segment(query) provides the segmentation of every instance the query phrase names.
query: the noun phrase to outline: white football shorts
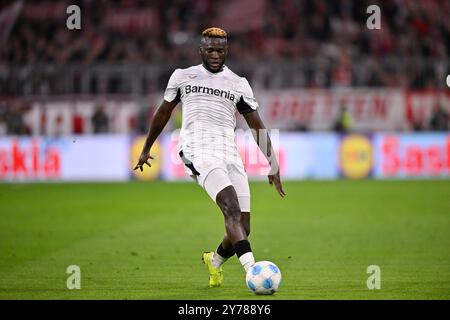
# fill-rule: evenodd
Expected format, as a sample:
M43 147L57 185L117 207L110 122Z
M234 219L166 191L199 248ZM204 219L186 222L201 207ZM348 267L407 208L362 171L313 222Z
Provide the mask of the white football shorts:
M186 158L181 150L179 154L185 165L185 170L186 174L192 177L208 194L212 198L215 203L216 201L217 194L225 188L231 185L234 187L237 195L241 212L250 212L250 191L248 182L248 178L242 163L233 162L227 163L217 159L205 159L203 158L193 162Z

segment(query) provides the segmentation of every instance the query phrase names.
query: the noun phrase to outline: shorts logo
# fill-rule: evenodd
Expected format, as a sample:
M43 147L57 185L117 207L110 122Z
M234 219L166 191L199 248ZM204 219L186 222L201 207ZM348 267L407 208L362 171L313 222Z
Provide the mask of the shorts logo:
M200 86L195 86L187 85L185 88L185 94L187 95L192 92L193 93L201 93L213 95L223 97L230 100L234 102L235 98L234 94L230 93L230 91L228 91L217 89Z

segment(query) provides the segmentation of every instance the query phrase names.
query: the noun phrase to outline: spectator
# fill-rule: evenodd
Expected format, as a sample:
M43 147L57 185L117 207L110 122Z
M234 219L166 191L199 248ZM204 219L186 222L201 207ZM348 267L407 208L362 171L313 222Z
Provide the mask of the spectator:
M7 133L7 128L5 116L6 116L6 105L3 105L1 102L0 104L0 136L6 135Z
M79 78L90 78L94 69L86 66L92 64L134 65L147 64L156 66L167 65L189 65L197 62L196 36L205 26L225 21L223 26L233 38L232 52L244 65L232 67L239 73L244 74L253 82L258 81L264 88L277 88L297 86L327 87L374 86L414 88L443 87L442 72L435 72L443 65L447 65L450 54L449 22L450 2L437 0L377 1L383 13L381 30L365 29L368 1L296 0L246 0L247 6L230 4L224 11L211 0L152 1L82 1L82 30L68 31L60 21L64 16L64 3L54 0L36 4L28 0L5 42L0 44L0 65L25 67L49 64L54 71L48 77L49 93L78 93L75 84ZM19 91L32 87L36 78L48 75L39 68L31 72L21 72L12 69L0 75L1 93L14 95ZM108 89L110 93L128 93L126 75L129 69L124 68L121 74L107 73L93 76L117 84ZM156 68L147 87L155 92L165 88L167 78L161 84L155 79L164 78L165 68ZM239 18L246 7L258 13L242 24ZM6 9L9 2L0 3L0 12ZM82 69L66 68L70 63ZM300 85L291 79L303 79ZM259 66L245 69L247 64ZM60 81L62 73L68 81ZM20 79L17 74L24 74L25 79ZM280 70L279 74L272 70Z
M94 133L98 134L101 133L108 133L109 131L109 120L108 116L105 111L103 105L98 105L92 117L92 123L94 131Z
M136 125L137 133L142 134L144 134L148 132L148 127L153 115L153 107L148 107L145 103L141 103L141 106L137 114L136 121Z
M8 135L22 135L26 134L26 127L23 118L23 114L22 109L19 103L13 102L11 106L8 108L6 110L4 117L6 125L6 131Z
M340 133L348 133L350 130L351 122L351 118L346 106L341 106L338 117L337 118L334 125L334 131Z
M449 129L449 114L438 102L433 108L432 114L430 119L429 126L430 130L435 131L448 131Z

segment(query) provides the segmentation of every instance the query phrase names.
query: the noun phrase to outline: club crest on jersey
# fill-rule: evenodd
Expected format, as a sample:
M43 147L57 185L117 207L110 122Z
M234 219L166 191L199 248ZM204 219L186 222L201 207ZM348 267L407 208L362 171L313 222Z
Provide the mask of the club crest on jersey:
M201 93L213 95L226 98L234 102L235 100L235 96L229 91L200 86L196 86L186 85L185 89L185 93L186 95L192 92L193 93Z

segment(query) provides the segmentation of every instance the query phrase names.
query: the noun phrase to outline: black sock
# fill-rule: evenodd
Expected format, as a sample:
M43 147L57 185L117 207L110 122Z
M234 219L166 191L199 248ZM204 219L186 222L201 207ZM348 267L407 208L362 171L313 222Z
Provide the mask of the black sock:
M250 244L248 240L240 240L234 244L234 249L238 258L242 256L244 254L252 251L251 248Z
M221 243L218 247L216 253L217 251L217 254L224 258L228 258L227 259L231 257L235 254L235 250L234 250L233 246L228 247L230 248L225 249Z

